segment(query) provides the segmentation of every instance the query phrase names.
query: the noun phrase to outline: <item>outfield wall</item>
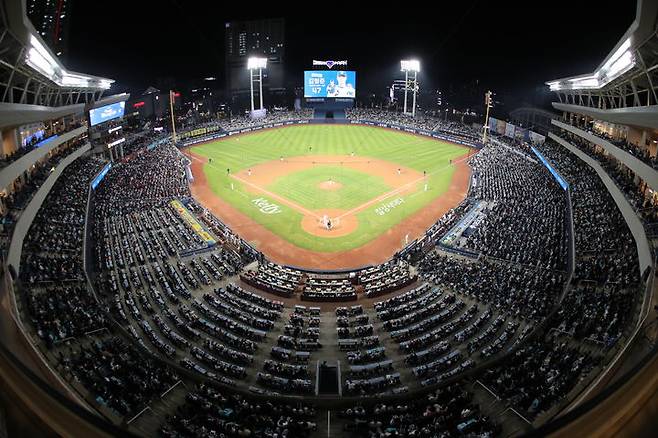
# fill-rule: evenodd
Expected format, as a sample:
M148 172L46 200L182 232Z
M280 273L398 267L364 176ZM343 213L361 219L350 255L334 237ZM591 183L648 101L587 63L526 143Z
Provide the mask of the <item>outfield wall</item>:
M480 143L468 141L457 137L422 129L412 128L406 126L376 121L364 120L350 120L348 124L355 124L372 126L396 130L418 135L423 135L437 139L451 142L478 149L482 148L482 144Z
M436 139L450 142L469 147L478 149L482 148L482 143L468 141L457 137L426 130L413 128L395 124L366 120L351 120L333 119L331 124L363 125L391 129L417 135L422 135ZM262 125L226 131L207 136L187 140L182 142L182 147L187 147L196 144L224 138L229 136L255 132L262 130L294 125L311 124L326 124L324 120L291 120L283 122L270 123L266 123Z

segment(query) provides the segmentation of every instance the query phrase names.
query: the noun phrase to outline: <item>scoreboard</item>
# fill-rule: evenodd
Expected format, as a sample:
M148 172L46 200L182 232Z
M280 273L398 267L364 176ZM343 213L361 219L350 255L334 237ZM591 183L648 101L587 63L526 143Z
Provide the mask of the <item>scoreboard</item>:
M353 71L331 70L315 70L304 72L304 98L356 98L356 73Z

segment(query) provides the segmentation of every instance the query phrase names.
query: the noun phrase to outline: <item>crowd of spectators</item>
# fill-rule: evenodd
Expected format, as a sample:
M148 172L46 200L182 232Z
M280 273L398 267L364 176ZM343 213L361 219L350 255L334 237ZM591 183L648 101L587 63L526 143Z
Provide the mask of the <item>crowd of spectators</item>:
M16 150L11 153L6 154L0 158L0 168L8 165L35 149L39 144L55 135L60 135L78 128L84 125L84 122L82 120L69 122L65 127L63 123L55 123L43 128L43 132L38 135L33 135L22 145Z
M528 268L522 266L505 264L485 260L469 261L456 257L442 255L434 252L427 255L419 264L419 271L424 278L432 282L450 287L453 290L472 297L479 301L519 318L539 321L545 317L561 294L565 279L562 273L553 271Z
M339 416L346 420L345 433L360 437L377 438L392 437L425 438L445 436L467 436L490 437L496 436L500 431L500 426L481 413L478 405L473 402L473 395L456 383L435 391L426 396L412 401L385 403L368 406L357 405L340 412Z
M346 116L348 120L384 123L428 131L440 133L459 139L463 139L473 142L479 141L479 137L480 133L472 127L459 122L449 121L434 117L428 114L418 111L414 117L400 112L390 111L373 108L355 108L346 110Z
M50 151L47 156L36 162L26 170L24 174L15 181L7 191L7 195L1 198L2 206L0 209L2 226L4 232L9 234L13 231L13 226L24 208L50 175L52 171L64 158L87 142L86 137L79 137L66 142Z
M214 287L243 269L239 255L222 247L199 255L203 244L166 201L190 196L185 169L187 159L168 143L147 152L143 147L158 137L146 134L135 141L134 153L112 168L96 192L95 235L101 289L108 306L137 343L215 381L231 385L247 376L259 346L280 316L284 304L250 292L231 282ZM521 322L540 322L547 316L564 290L567 245L565 228L566 196L547 170L524 150L491 144L472 159L473 181L469 197L488 203L485 218L466 240L467 247L504 262L483 257L475 260L431 252L418 263L418 271L425 284L374 306L384 326L406 355L405 362L425 386L440 382L476 365L470 354L486 359L501 351L516 335ZM556 404L602 359L579 345L580 340L611 347L627 327L634 301L633 289L639 282L637 256L629 229L598 177L580 161L548 142L542 150L571 185L576 247L576 281L582 281L567 292L562 306L549 321L551 334L523 345L505 365L486 372L485 383L532 417ZM89 183L105 163L95 158L83 158L71 165L59 179L35 219L24 246L21 274L27 311L38 334L49 347L107 326L106 311L88 291L82 266L82 248ZM188 393L185 402L160 430L163 436L249 436L278 437L306 436L317 428L313 407L252 399L202 383ZM60 363L105 404L122 416L133 415L179 380L172 367L153 360L118 338L78 343L67 357L60 352ZM471 394L452 384L419 400L348 409L341 414L349 423L345 431L368 437L466 435L493 436L500 429L473 404ZM363 350L348 355L350 364L345 386L347 394L373 395L408 390L380 343L374 326L360 306L337 311L336 325L340 348L350 342ZM312 394L314 382L305 363L288 364L288 357L320 349L320 308L298 308L277 338L271 359L262 362L262 372L253 372L257 384L283 392ZM326 280L273 264L264 263L245 277L254 285L290 297L300 285L319 295L344 292L351 299L357 295L351 279ZM353 279L369 297L411 284L417 277L407 262L395 261L359 272ZM351 110L348 119L386 121L429 130L464 133L469 130L422 115L415 118L373 110ZM301 118L309 113L274 112L257 124ZM257 123L247 118L234 120L224 129L240 129ZM183 260L181 254L195 254Z
M658 208L654 203L653 199L645 195L641 189L642 183L641 179L637 178L633 171L606 151L601 147L581 137L575 135L562 129L560 136L599 162L606 172L616 183L638 215L643 221L647 230L651 234L658 234Z
M508 400L527 417L531 419L561 403L565 398L603 359L606 354L628 330L638 295L639 274L637 254L633 238L620 212L597 174L586 164L564 148L550 140L539 147L542 153L570 185L570 190L576 247L575 276L558 309L547 321L543 334L527 344L523 344L505 364L486 371L483 380L497 395Z
M149 404L153 398L157 398L171 387L178 381L178 377L172 369L150 359L146 359L132 346L119 338L111 338L103 340L96 340L88 344L80 343L72 354L67 356L60 355L60 364L88 389L94 393L97 402L110 408L122 416L130 418L139 412Z
M483 219L466 239L465 246L485 255L518 263L548 269L564 270L567 262L566 217L566 193L543 165L507 146L491 143L470 160L472 171L472 181L469 197L487 202Z
M237 394L227 394L204 384L200 384L187 394L185 403L177 408L175 415L171 416L162 427L160 432L163 437L200 437L205 436L224 437L261 437L265 438L292 437L305 437L317 430L316 411L314 407L302 403L296 405L280 402L273 398L266 401L249 400Z
M656 155L652 155L648 147L642 147L631 142L624 138L615 138L612 136L601 130L595 129L584 129L589 133L605 139L616 146L629 153L653 168L658 170L658 159Z
M123 153L126 157L145 148L146 147L159 141L159 140L163 140L170 135L166 132L159 132L147 129L133 133L125 133L126 140L123 144Z
M584 348L578 348L554 338L548 338L530 342L521 346L503 365L486 371L483 377L484 382L492 388L497 395L510 401L526 416L533 419L541 412L549 409L561 401L575 386L582 379L600 362L600 356L593 355Z
M224 131L231 131L251 128L266 124L286 122L286 121L309 120L313 118L313 110L306 108L299 110L282 110L268 111L264 118L252 118L248 115L231 117L231 119L220 123Z
M85 225L86 204L90 181L104 163L96 158L81 158L69 166L60 177L42 205L26 237L23 248L20 274L23 284L22 289L27 306L27 310L38 336L49 346L64 339L78 336L106 325L104 313L87 289L82 265L83 237Z
M634 239L621 213L601 180L593 169L553 141L547 141L541 148L543 154L556 167L558 171L570 184L576 251L576 279L592 280L602 284L612 282L618 283L621 287L637 285L639 281L639 273L637 253Z
M147 208L171 199L189 197L190 194L185 167L188 160L176 148L169 144L164 144L152 150L141 149L124 161L114 165L111 171L99 187L96 196L101 206L114 214L120 214Z
M415 117L400 112L390 111L372 108L354 108L346 110L346 116L348 120L367 121L391 124L429 131L433 131L440 122L439 119L427 116L420 112L417 113Z

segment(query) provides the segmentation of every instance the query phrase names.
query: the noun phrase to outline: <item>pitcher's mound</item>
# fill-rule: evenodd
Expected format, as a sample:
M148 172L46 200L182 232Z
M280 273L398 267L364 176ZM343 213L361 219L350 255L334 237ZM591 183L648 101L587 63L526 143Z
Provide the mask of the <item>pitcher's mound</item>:
M342 188L342 184L338 182L329 180L330 181L325 181L320 183L319 186L320 189L334 191L339 189Z

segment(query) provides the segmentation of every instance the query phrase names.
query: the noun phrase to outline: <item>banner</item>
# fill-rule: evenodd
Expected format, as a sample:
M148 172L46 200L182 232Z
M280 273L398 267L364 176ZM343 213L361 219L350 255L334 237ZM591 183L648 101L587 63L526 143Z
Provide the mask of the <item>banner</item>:
M493 133L497 132L497 124L498 120L492 117L490 117L489 120L489 129L488 127L489 133Z
M505 127L505 131L504 134L505 136L513 139L515 135L515 125L511 124L512 123L507 123Z
M112 166L112 162L108 162L104 167L91 182L91 188L95 190L99 184L104 178Z
M519 140L526 140L528 130L515 126L515 138Z
M568 190L569 185L553 167L535 147L531 147L531 149L544 165L550 172L558 183L564 190Z
M543 135L536 133L532 131L529 131L529 141L533 144L543 144L545 141L546 137Z
M206 247L210 247L216 245L216 240L208 232L197 220L183 204L178 200L173 200L169 203L176 211L186 224L206 243Z
M506 122L502 120L497 120L496 131L499 135L504 135L506 130Z

